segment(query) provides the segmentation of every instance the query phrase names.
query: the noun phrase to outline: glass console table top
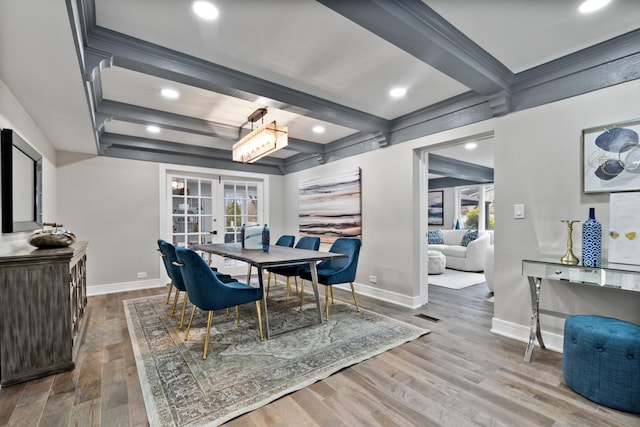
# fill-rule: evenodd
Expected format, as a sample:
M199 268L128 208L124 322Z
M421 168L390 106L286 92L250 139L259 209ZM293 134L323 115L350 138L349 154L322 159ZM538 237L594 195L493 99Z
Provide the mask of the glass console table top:
M640 266L636 265L605 263L599 268L586 267L579 265L569 265L560 263L558 259L546 258L522 261L522 271L525 276L556 280L561 280L575 283L640 292Z

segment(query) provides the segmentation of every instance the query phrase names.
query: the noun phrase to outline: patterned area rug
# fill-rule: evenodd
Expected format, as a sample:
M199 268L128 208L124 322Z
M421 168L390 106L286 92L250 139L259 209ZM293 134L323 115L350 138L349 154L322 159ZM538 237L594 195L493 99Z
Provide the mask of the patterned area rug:
M329 322L317 323L315 303L305 304L301 312L293 301L292 308L286 307L283 295L271 290L268 304L271 339L259 342L255 304L246 304L240 308L240 327L236 326L233 310L229 320L222 311L214 313L207 361L202 361L206 315L197 309L188 341L184 341L184 331L178 330L179 314L174 318L169 317L170 306L165 304L167 297L160 296L123 301L150 426L172 426L217 425L264 405L282 396L305 387L338 371L428 333L427 329L420 328L362 309L357 313L354 306L337 302L330 307ZM305 301L312 302L312 294L305 297Z

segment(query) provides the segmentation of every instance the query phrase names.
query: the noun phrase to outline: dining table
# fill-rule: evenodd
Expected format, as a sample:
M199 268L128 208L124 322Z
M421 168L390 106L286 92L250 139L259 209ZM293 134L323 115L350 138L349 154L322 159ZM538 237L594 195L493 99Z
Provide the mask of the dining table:
M270 339L270 333L266 291L264 293L263 270L274 267L304 264L308 264L311 272L313 293L315 297L318 322L322 323L322 312L318 288L318 280L316 264L321 261L346 257L344 254L287 247L270 244L268 252L261 249L247 249L242 247L241 243L221 243L217 244L195 244L191 246L194 250L242 261L248 263L247 284L250 284L252 267L257 267L259 285L263 292L262 302L266 328L266 338Z

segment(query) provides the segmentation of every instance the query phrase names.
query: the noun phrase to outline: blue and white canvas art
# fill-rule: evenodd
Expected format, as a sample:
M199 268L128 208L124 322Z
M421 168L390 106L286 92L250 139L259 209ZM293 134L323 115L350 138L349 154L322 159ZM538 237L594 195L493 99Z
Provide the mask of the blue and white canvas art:
M444 225L443 206L443 191L430 191L428 194L428 225Z
M639 142L640 120L621 124L604 126L590 129L583 131L583 180L585 193L600 192L610 192L640 190L640 146Z
M337 238L342 237L361 238L361 172L358 168L329 176L306 180L300 180L299 185L299 237L305 236L320 237L322 243L333 243Z

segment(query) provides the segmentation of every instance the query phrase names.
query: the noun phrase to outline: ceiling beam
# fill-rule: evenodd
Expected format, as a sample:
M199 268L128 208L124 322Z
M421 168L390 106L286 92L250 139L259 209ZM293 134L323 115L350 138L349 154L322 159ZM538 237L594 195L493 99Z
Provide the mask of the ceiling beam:
M513 78L513 73L505 66L444 19L420 0L317 0L317 1L396 46L468 87L478 94L489 95L496 92L509 91Z
M489 183L494 182L494 169L487 167L462 161L447 157L430 153L428 160L428 172L432 174L440 175L444 177L454 177L461 180L471 181L475 183Z
M270 106L339 125L363 131L375 131L386 130L389 125L388 120L305 93L213 63L100 27L94 27L89 33L85 47L113 54L113 65L226 95L255 102L263 97L274 101Z

